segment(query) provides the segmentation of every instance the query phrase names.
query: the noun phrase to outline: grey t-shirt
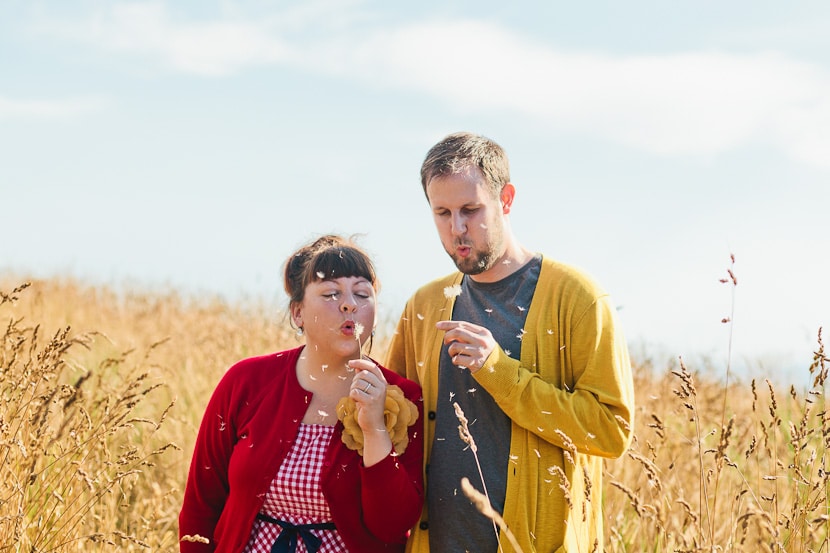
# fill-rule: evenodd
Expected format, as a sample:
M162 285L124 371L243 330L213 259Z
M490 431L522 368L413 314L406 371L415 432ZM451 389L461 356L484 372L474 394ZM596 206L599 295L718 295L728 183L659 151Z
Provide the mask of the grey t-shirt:
M445 344L440 355L435 430L427 476L427 497L429 512L429 534L430 550L444 553L497 552L498 545L493 523L476 509L461 490L460 481L465 475L475 488L483 492L485 486L492 505L498 512L503 513L511 436L511 422L489 393L480 387L468 370L453 366ZM535 290L541 268L541 256L537 255L516 272L496 283L477 283L465 274L461 286L461 293L456 299L451 319L467 321L488 328L501 348L512 358L519 359L526 315ZM459 436L459 423L453 403L458 403L468 420L469 430L477 446L477 455L485 481L483 486L473 451Z

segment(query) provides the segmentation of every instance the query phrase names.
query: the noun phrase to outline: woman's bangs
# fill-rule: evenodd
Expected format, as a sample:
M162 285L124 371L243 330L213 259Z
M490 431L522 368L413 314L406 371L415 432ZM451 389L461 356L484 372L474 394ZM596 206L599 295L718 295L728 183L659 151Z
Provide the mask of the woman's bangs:
M319 253L314 259L310 281L326 280L344 277L363 277L374 285L375 277L373 269L364 255L349 248L333 248Z

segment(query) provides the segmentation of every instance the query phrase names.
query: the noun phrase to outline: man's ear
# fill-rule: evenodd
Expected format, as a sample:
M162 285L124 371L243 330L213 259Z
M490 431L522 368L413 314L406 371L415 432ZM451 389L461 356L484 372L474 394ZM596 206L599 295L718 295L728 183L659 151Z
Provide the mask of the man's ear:
M504 186L501 191L500 195L500 199L502 206L502 210L503 214L509 214L515 197L515 188L513 184L508 182Z

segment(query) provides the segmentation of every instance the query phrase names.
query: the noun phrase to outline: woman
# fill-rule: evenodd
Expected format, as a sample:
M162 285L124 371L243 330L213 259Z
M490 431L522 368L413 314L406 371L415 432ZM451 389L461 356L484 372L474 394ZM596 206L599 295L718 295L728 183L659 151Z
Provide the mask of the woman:
M337 236L325 236L301 248L285 262L284 280L292 323L305 338L305 346L240 361L230 368L220 381L207 406L197 438L179 520L180 549L182 553L199 552L402 552L409 528L418 520L423 501L422 463L423 442L414 420L421 417L422 401L420 386L376 364L362 353L362 347L373 333L378 283L371 260L356 245Z

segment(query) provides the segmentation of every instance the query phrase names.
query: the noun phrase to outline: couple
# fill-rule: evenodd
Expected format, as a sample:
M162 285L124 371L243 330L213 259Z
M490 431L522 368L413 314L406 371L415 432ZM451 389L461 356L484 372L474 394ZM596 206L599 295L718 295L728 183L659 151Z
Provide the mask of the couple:
M442 244L460 271L426 284L408 301L382 367L362 352L373 332L378 283L371 260L355 244L334 236L323 237L296 252L285 264L285 289L290 298L290 319L305 338L305 346L238 362L222 378L209 402L197 438L179 522L181 552L426 552L446 553L514 551L508 538L462 493L460 481L466 476L477 490L484 490L524 552L602 551L602 457L620 457L630 442L633 425L634 396L627 348L608 295L582 272L522 247L512 233L509 217L515 194L504 150L491 140L468 132L448 135L428 152L421 169L421 180ZM476 452L459 434L460 413L468 421Z

